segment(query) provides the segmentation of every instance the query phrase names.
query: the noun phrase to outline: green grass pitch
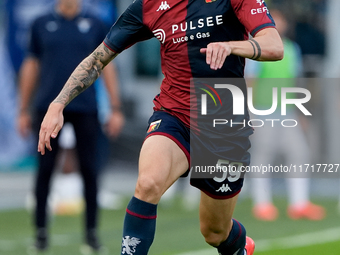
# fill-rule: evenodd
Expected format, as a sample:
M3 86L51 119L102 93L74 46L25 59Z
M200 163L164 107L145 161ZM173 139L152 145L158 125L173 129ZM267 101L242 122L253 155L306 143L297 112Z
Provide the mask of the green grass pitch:
M158 211L157 230L153 246L150 251L150 255L173 255L198 251L199 255L203 254L201 250L209 250L209 246L204 241L199 231L198 210L187 212L180 205L178 199L169 207L160 206ZM320 200L316 202L326 207L327 211L327 218L320 222L313 222L305 220L299 221L293 221L285 216L286 200L274 200L281 213L278 220L274 222L264 222L256 221L251 215L251 200L245 199L239 201L234 216L246 226L248 235L256 241L271 240L317 232L329 229L340 228L340 222L337 210L337 200ZM27 254L27 249L33 242L33 233L31 213L24 210L0 211L0 255L22 255ZM62 255L73 255L80 254L80 248L83 238L83 216L63 216L53 217L50 224L51 242L50 251L45 254ZM125 212L121 210L115 211L101 210L100 235L102 242L108 249L108 254L119 255L120 251L122 224ZM297 247L274 246L265 249L260 247L258 251L254 250L256 255L267 255L271 254L280 255L298 255L340 254L340 238L329 242L313 243ZM212 248L206 255L216 254Z

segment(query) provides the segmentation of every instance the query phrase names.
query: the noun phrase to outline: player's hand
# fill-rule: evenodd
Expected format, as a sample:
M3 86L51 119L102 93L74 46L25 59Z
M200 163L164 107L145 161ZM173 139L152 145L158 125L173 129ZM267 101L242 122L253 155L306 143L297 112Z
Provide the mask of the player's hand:
M225 61L226 57L230 55L231 53L231 48L228 42L215 42L213 43L209 43L206 48L201 48L200 51L201 53L206 54L206 63L211 66L209 67L214 70L221 69Z
M40 152L42 156L43 155L45 154L45 146L50 152L52 149L50 141L51 138L56 138L63 125L64 119L63 114L62 114L64 106L62 104L58 103L51 103L41 125L40 131L39 133L38 152Z
M125 123L125 118L122 112L120 111L113 111L110 115L110 116L106 124L105 125L105 131L107 135L111 138L115 138L120 134L123 127Z
M18 131L21 136L25 138L29 135L31 131L32 121L31 116L29 112L25 110L26 111L20 111L18 118L18 122L17 125Z

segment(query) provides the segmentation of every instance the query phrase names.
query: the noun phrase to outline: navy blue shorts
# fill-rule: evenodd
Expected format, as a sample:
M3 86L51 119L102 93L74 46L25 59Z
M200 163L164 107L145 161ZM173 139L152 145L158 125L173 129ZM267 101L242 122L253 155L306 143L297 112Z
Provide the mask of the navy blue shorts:
M200 134L198 135L193 132L176 117L164 111L155 111L149 120L149 124L146 135L146 138L153 135L162 135L167 137L174 141L182 150L185 154L188 160L190 167L184 176L188 175L189 171L191 171L190 183L211 197L217 199L225 199L230 198L236 195L240 192L243 185L244 176L241 170L243 166L248 166L250 162L250 155L248 151L250 147L250 142L248 136L240 136L236 137L232 136L223 139L211 138L206 139Z

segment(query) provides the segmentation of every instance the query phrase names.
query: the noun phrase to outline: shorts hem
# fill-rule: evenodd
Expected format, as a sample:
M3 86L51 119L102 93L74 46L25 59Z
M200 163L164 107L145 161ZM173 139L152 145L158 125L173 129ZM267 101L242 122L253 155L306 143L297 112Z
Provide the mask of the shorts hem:
M213 194L205 190L201 189L200 190L210 197L214 199L228 199L233 197L239 194L241 190L241 189L229 195L219 195ZM195 185L194 187L196 187Z
M189 166L190 164L190 154L183 144L173 136L165 132L153 132L149 134L145 137L145 141L148 137L150 137L154 135L161 135L166 137L170 139L176 143L184 153L187 159Z

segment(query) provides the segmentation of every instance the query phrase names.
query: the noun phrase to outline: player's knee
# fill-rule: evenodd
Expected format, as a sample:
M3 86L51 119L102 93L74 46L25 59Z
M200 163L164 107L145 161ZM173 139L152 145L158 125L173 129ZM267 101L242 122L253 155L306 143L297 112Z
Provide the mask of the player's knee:
M135 192L135 196L140 199L146 202L154 203L158 203L162 194L162 185L152 178L145 176L146 177L140 176L138 179Z
M227 234L225 230L223 229L213 229L209 227L205 226L201 226L201 232L203 236L208 244L214 247L218 247L227 237Z

